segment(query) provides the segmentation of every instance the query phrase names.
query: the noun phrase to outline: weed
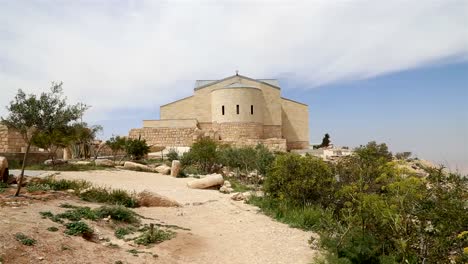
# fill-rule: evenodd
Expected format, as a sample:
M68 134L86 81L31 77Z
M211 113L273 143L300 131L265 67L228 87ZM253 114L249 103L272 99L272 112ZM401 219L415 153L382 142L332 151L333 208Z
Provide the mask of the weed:
M87 239L91 238L94 232L93 229L88 226L85 222L79 221L74 221L76 222L72 222L68 223L65 225L67 229L65 232L65 234L69 235L78 236L80 235Z
M59 207L64 208L69 208L73 209L74 208L78 208L78 206L72 205L68 203L63 203L65 204L60 204Z
M39 192L46 191L50 190L50 186L46 184L42 184L39 183L35 184L30 184L26 186L27 191L32 193L33 192Z
M108 243L107 246L111 248L119 248L120 246L116 244L112 243Z
M138 223L139 219L136 214L131 210L121 205L116 205L118 206L101 206L100 208L96 209L96 213L98 217L102 218L110 216L113 220L129 223Z
M244 192L252 190L252 188L250 188L244 184L242 183L237 179L233 177L228 178L227 179L231 184L231 186L235 193L236 192Z
M52 177L47 177L42 180L40 184L47 185L51 188L50 189L58 191L61 190L65 190L72 189L79 193L80 191L91 187L91 183L87 181L81 180L72 180L60 179L58 180L51 176Z
M36 244L36 240L28 237L22 233L16 233L15 236L16 240L22 243L23 245L32 246L35 244Z
M168 240L174 237L175 233L171 231L166 231L156 228L154 228L154 224L150 224L150 228L149 229L134 240L136 244L143 245L147 246L147 245L156 243L160 243L166 240Z
M65 212L57 215L57 217L67 219L71 221L78 221L82 219L83 218L92 220L96 220L99 218L95 211L88 207L76 207L72 210L68 210Z
M116 229L114 233L117 238L122 239L126 236L125 235L131 234L134 232L132 231L128 228L122 227L120 227Z
M131 249L126 251L128 252L134 255L134 256L138 256L139 253L146 253L143 251L139 251L135 249Z
M57 227L50 227L46 229L51 232L55 232L59 230Z
M49 211L44 211L39 213L41 214L41 215L43 219L48 218L54 222L61 223L63 223L63 220L59 217L56 215L52 215L54 214Z
M100 187L92 187L85 192L81 193L80 192L80 196L84 201L103 203L111 204L116 205L114 204L122 205L126 207L132 207L130 208L138 207L138 202L135 196L128 193L127 191L119 189L111 189Z

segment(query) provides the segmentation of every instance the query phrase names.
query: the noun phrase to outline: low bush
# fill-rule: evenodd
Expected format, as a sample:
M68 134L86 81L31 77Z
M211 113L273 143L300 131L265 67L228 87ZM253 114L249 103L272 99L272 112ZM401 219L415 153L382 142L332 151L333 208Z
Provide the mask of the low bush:
M115 205L122 205L126 207L132 207L130 208L138 207L138 202L135 194L131 195L127 191L119 189L112 189L101 187L92 187L83 192L79 194L80 198L86 201L92 202L105 203Z
M127 235L130 234L134 233L134 228L130 227L120 227L116 229L114 233L117 238L122 239Z
M180 158L178 152L174 149L170 149L167 155L166 154L167 160L168 160L172 162L174 160L179 160Z
M174 237L175 233L171 231L165 231L155 227L152 224L149 229L145 231L133 241L137 244L146 246L150 244L160 243L166 240L168 240Z
M84 222L80 221L76 221L65 224L66 229L65 234L75 236L82 236L87 239L89 239L93 236L94 232L95 231Z
M96 220L100 218L96 212L90 208L88 207L76 207L71 210L68 210L63 213L58 214L56 215L58 218L67 219L71 221L78 221L82 219L82 218L92 220Z
M145 155L149 153L150 149L145 140L141 140L140 138L136 139L127 138L125 145L125 150L127 154L133 158L133 159L138 160L142 159Z
M28 192L37 192L46 191L50 190L50 186L46 184L35 183L33 184L28 184L26 187L26 188Z
M29 246L33 246L37 242L36 240L31 238L27 236L22 233L16 233L15 235L15 239L20 242L24 245Z
M55 177L51 176L52 177L47 177L41 180L40 184L49 186L52 190L58 191L71 189L75 190L75 192L79 193L80 191L91 187L92 186L90 182L83 180L76 180L56 179Z
M104 218L109 216L114 220L123 222L128 223L137 223L139 222L139 218L137 214L131 210L123 206L103 206L97 209L96 210L96 215L100 218Z

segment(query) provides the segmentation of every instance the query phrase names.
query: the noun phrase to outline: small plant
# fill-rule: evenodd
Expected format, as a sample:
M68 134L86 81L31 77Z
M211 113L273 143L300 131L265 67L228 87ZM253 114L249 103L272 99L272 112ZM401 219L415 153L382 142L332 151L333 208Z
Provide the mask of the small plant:
M72 205L68 203L63 203L65 204L60 204L59 207L64 208L76 208L79 206Z
M57 217L67 219L71 221L78 221L82 219L83 218L92 220L96 220L99 218L95 211L88 207L75 207L74 209L70 210L68 210L65 212L57 215Z
M50 186L45 184L30 184L32 185L27 185L26 188L28 192L39 192L46 191L50 190Z
M122 239L126 236L125 235L131 234L134 232L128 228L122 227L120 227L115 230L115 233L114 233L117 238Z
M131 210L122 206L102 206L96 210L96 213L98 217L103 218L109 216L114 220L129 223L138 223L139 219L135 213Z
M130 139L130 138L126 140L126 142L125 149L126 153L136 160L139 160L149 153L150 147L149 147L144 139L142 141L140 138L136 139Z
M22 243L23 245L32 246L35 244L36 244L36 240L28 237L22 233L16 233L15 236L16 240Z
M138 202L135 196L128 193L127 191L119 189L111 189L100 187L92 187L85 192L81 193L80 192L80 196L84 201L103 203L111 204L116 205L114 204L122 205L126 207L138 207Z
M51 232L55 232L59 230L57 227L50 227L46 229Z
M53 177L45 177L40 183L44 185L49 185L50 189L58 191L71 189L75 190L75 192L79 193L80 191L91 187L91 183L87 181L81 180L70 180L62 179L58 180Z
M63 223L63 220L59 217L55 215L49 211L42 211L44 212L40 212L40 216L41 215L43 219L48 218L52 221L55 222L59 223Z
M136 244L143 245L147 246L147 245L156 243L160 243L166 240L168 240L174 237L175 233L171 231L166 231L156 228L154 228L154 224L150 224L150 229L145 232L134 240Z
M71 222L66 224L65 226L67 229L64 234L76 236L82 235L85 239L89 239L93 236L94 230L88 226L85 222L79 221L74 221L76 222Z
M179 156L178 152L174 149L170 149L167 155L166 154L167 160L168 160L172 162L174 160L179 160Z

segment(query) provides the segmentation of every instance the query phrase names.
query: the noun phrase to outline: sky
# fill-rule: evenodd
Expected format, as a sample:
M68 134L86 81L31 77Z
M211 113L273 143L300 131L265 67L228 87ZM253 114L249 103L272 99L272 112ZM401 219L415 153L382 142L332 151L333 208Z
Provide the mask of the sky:
M387 143L392 151L411 151L416 155L468 173L468 1L445 0L407 1L146 1L106 1L92 0L66 1L0 0L0 117L6 114L5 107L20 88L29 93L45 92L53 81L63 81L65 92L71 102L82 102L92 106L85 116L85 121L105 127L101 137L106 138L113 134L127 135L129 128L142 127L141 119L159 119L159 106L192 94L194 81L198 79L220 79L232 75L238 70L240 74L254 78L279 78L283 95L308 104L310 108L310 136L312 144L320 143L324 133L330 133L333 144L354 147L372 140Z

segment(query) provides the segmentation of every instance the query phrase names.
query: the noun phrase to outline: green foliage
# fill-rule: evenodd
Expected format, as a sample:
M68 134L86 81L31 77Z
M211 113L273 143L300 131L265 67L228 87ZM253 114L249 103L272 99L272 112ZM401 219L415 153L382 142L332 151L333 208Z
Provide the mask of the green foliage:
M106 217L111 216L111 219L127 223L138 223L139 219L136 213L135 213L131 210L123 206L102 206L96 210L96 213L99 218L103 218Z
M122 239L127 235L130 234L134 233L134 230L132 228L124 227L120 227L116 229L114 233L117 238Z
M126 207L138 207L138 203L137 199L134 194L129 194L127 191L119 189L112 189L101 187L92 187L81 193L79 195L83 200L91 202L105 203L113 205L122 205Z
M50 189L57 191L64 190L73 189L75 192L79 193L80 191L91 187L91 183L87 181L81 180L75 180L57 179L54 177L46 177L40 181L41 184L46 185L50 187Z
M84 222L80 221L74 221L76 222L71 222L64 225L67 229L64 234L75 236L82 236L87 239L89 239L93 236L94 230L90 227Z
M16 240L20 242L24 245L28 246L32 246L38 242L34 239L30 238L22 233L16 233L15 236Z
M331 143L329 134L327 132L322 140L322 142L319 147L328 147L330 144Z
M168 160L172 162L174 160L179 160L180 157L179 156L178 152L174 149L170 149L167 155L166 154L167 160Z
M43 93L39 96L31 94L27 95L20 89L15 97L7 107L8 115L6 118L1 117L1 123L12 129L16 130L20 133L27 144L27 147L24 155L24 159L22 171L20 175L20 182L22 181L24 170L31 145L39 134L43 133L47 133L51 134L55 131L61 131L64 127L68 127L70 123L77 120L87 108L79 105L68 105L62 91L62 83L53 83L49 93ZM21 189L21 184L18 184L17 191L14 195L18 196Z
M67 219L71 221L78 221L82 219L83 218L92 220L96 220L99 218L101 218L100 215L90 208L88 207L75 207L74 209L68 210L63 213L56 215L58 217L63 219Z
M128 155L132 157L132 159L138 160L142 159L145 155L149 153L150 148L147 144L145 139L141 140L140 138L136 139L132 139L130 138L126 140L125 150Z
M217 161L218 155L217 150L217 146L216 142L209 138L202 138L193 144L189 152L184 153L181 159L182 166L185 166L194 164L198 166L200 170L206 173L212 172L213 168Z
M264 186L265 191L274 198L282 199L288 200L299 205L305 205L309 203L315 203L327 205L333 201L334 187L335 179L332 170L325 162L318 158L310 156L306 156L302 157L296 154L287 154L278 156L272 165L270 172L267 177Z
M57 232L59 229L57 227L51 226L53 227L48 227L47 230L51 232Z
M243 171L247 173L256 170L260 175L265 175L267 171L271 165L274 159L274 154L268 150L265 146L259 144L254 148L250 147L234 148L227 146L222 147L218 151L218 159L219 163L225 166Z
M396 166L386 145L372 142L358 148L355 155L341 159L336 163L326 163L311 157L301 157L291 154L277 156L267 176L264 186L266 194L264 198L252 197L249 202L258 206L267 214L292 226L320 233L320 245L327 250L321 263L440 263L463 263L467 261L468 256L464 251L468 251L468 209L466 201L468 196L468 179L456 174L444 172L442 168L438 169L428 169L428 177L411 176Z
M0 193L4 192L9 186L8 184L0 181Z
M30 170L49 170L53 169L55 171L80 171L101 170L108 170L109 168L110 167L98 166L94 165L94 163L92 163L88 165L80 165L68 163L62 164L58 164L52 165L54 167L52 168L51 169L51 165L46 165L42 163L39 164L34 164L28 165L24 168Z
M395 154L395 158L401 160L406 160L410 158L412 154L411 152L400 152Z
M52 221L58 223L63 223L63 220L59 217L53 214L52 212L48 211L44 211L39 213L42 217L43 219L48 218Z
M124 137L117 136L113 136L108 140L107 139L106 144L112 151L112 156L113 154L114 159L118 152L124 151L127 143L127 139Z
M175 233L171 231L165 231L160 229L156 227L151 226L149 229L139 236L134 240L136 244L143 245L147 246L151 244L160 243L166 240L168 240L174 237Z
M35 192L46 191L50 190L50 186L46 184L35 183L33 184L28 184L26 187L27 191L30 192Z

